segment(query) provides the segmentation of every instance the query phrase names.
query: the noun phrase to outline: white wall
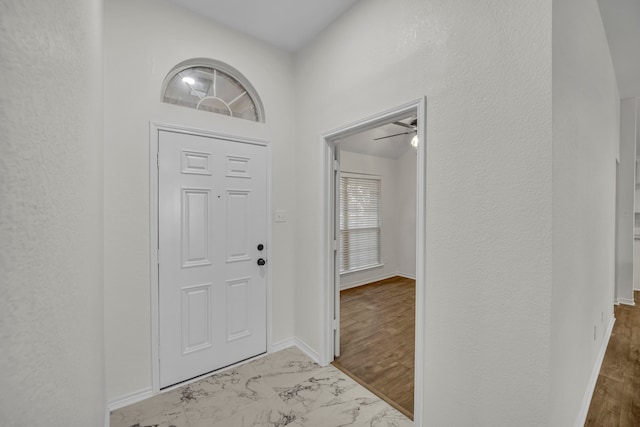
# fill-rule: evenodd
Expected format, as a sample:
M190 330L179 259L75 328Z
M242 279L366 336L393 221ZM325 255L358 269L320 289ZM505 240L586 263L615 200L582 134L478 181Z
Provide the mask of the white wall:
M294 227L296 220L293 136L296 123L293 92L293 66L291 56L248 37L223 28L163 0L108 0L105 6L106 48L105 101L105 298L107 393L109 400L151 387L151 346L149 248L149 121L153 120L268 140L273 148L273 208L288 211L288 223L272 224L273 240L268 253L272 278L273 340L277 342L293 336L294 271L295 255ZM160 90L163 79L172 67L181 61L196 57L208 57L226 62L244 74L260 94L266 111L266 124L261 124L161 103Z
M417 166L417 154L416 150L411 149L396 161L396 195L397 199L396 220L397 224L396 247L397 267L400 274L406 277L416 278L416 188Z
M296 173L298 216L296 246L306 251L296 264L296 335L317 350L321 349L322 316L320 303L327 283L323 280L323 146L321 133L427 95L427 221L426 281L424 425L546 425L548 420L550 376L551 216L551 0L518 1L453 2L445 0L407 0L399 8L396 2L370 0L359 2L318 39L296 56L298 111Z
M604 343L604 335L613 313L614 277L615 167L619 144L619 99L614 72L596 0L567 0L553 3L553 277L551 340L552 345L551 360L552 395L551 426L570 426L577 422L597 356Z
M618 302L633 302L634 277L640 275L640 266L635 267L639 270L634 270L634 234L635 212L634 203L636 178L635 174L636 160L636 129L637 107L635 98L629 98L620 101L620 138L619 142L620 158L618 192L618 226L617 247L618 251L616 294Z
M102 0L36 1L26 2L9 0L0 4L0 167L0 421L3 426L102 426L105 415L103 324L102 197Z
M341 275L341 285L342 289L364 284L398 275L415 278L415 250L416 246L415 231L416 187L416 150L410 150L399 159L393 159L349 152L343 150L340 154L341 171L377 175L381 177L381 245L383 266L361 271Z

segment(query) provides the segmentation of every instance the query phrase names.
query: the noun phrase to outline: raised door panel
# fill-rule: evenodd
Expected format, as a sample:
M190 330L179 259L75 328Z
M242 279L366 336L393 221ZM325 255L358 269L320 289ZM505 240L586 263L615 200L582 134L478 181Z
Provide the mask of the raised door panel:
M212 317L212 294L211 290L212 284L206 284L202 285L186 287L182 288L181 309L182 354L185 355L210 348L213 342L213 334L211 321Z
M235 156L226 156L226 177L245 178L251 178L250 169L250 163L251 159L247 157Z
M226 206L226 234L227 262L247 261L251 259L251 251L249 239L251 234L250 211L250 192L242 190L227 190Z
M213 219L211 213L211 190L207 189L182 188L182 204L181 214L182 222L181 243L182 249L182 267L189 267L209 265L212 263L210 256L212 252L212 223Z
M182 171L183 174L208 175L212 175L212 153L183 150L182 151L182 157L181 161Z
M229 342L243 338L251 335L250 328L250 312L249 289L251 278L243 278L234 280L227 281L226 292L226 341Z

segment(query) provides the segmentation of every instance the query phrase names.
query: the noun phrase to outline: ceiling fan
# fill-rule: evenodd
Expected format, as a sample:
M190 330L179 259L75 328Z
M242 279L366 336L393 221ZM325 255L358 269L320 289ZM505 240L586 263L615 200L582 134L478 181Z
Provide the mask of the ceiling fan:
M402 135L413 134L417 134L417 119L414 119L408 124L400 121L392 122L392 124L409 129L411 130L407 130L407 131L395 134L374 138L375 141Z

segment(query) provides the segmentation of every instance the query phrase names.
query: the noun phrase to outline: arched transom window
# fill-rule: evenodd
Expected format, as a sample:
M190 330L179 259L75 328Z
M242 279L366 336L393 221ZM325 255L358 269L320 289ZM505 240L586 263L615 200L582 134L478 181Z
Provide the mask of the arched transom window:
M185 61L174 67L164 80L162 92L162 101L168 103L230 116L258 122L264 122L264 112L259 96L248 80L236 69L222 62L204 58L198 58Z

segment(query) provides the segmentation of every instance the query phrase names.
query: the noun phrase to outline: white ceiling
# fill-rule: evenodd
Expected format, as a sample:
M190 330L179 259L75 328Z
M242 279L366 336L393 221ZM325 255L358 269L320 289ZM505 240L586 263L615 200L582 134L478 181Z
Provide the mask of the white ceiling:
M341 150L380 157L394 159L398 159L408 151L412 149L410 142L415 133L405 127L390 123L385 125L353 135L338 141L339 146ZM378 140L375 140L375 138L398 134L408 132L407 134L394 136ZM400 121L409 124L414 117L411 117Z
M598 0L599 6L609 45L621 98L634 97L640 96L640 0Z
M299 50L353 5L358 0L182 0L169 0L175 3L226 26L265 41L282 49L292 52Z

